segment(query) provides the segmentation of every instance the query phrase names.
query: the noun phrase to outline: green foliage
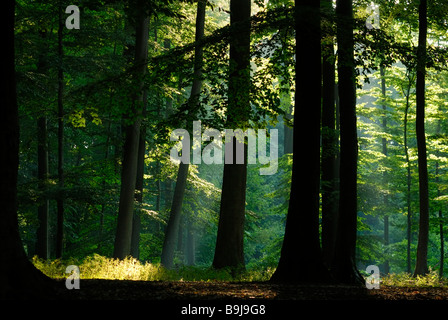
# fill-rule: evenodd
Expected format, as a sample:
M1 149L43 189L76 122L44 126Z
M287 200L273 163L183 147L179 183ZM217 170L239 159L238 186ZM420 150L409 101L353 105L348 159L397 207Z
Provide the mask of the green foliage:
M292 155L281 155L277 174L260 177L258 165L248 167L246 203L245 256L249 271L237 279L232 279L229 272L210 269L215 247L223 166L191 165L188 180L175 260L177 270L166 270L159 265L165 226L169 216L178 166L169 160L170 132L176 128L184 128L194 120L202 120L204 125L218 129L226 128L229 67L229 37L234 30L229 26L228 1L212 0L207 10L205 40L194 43L196 1L149 1L143 10L156 14L151 17L147 71L144 79L136 78L133 63L135 40L130 2L108 1L99 4L94 1L82 1L82 29L73 31L64 30L64 58L59 62L57 47L58 6L54 3L17 0L15 29L17 86L21 129L20 162L18 195L20 232L28 255L34 257L38 222L36 207L49 200L50 256L54 256L56 217L55 199L62 197L65 205L64 236L64 260L44 261L34 258L33 263L51 277L65 278L65 265L75 264L81 267L81 277L90 278L158 280L267 280L279 259L290 192ZM360 89L357 108L359 140L358 189L359 224L357 253L359 264L390 264L391 271L399 274L384 278L385 283L436 283L434 270L427 278L412 279L400 273L406 269L407 191L407 169L410 168L411 262L414 258L418 228L418 175L415 130L415 77L417 14L417 3L380 1L381 30L365 29L368 1L361 0L354 3L356 13L355 54ZM251 102L248 128L279 128L281 151L284 125L293 123L282 117L293 107L295 65L294 0L259 1L255 0L251 22L251 80L249 85ZM446 234L448 194L448 118L448 83L447 62L446 3L436 1L429 5L431 31L429 35L426 92L426 126L431 209L429 263L435 269L440 267L440 223ZM140 89L136 82L143 80L147 92L146 113L142 120L146 133L143 204L137 204L135 213L141 217L140 261L130 258L120 261L107 258L112 255L118 209L124 125L133 121L133 97ZM61 64L64 72L64 188L59 187L57 179L57 71ZM44 182L37 179L37 119L46 116L50 176ZM203 87L198 104L189 99L193 74L194 48L203 45ZM325 41L334 40L337 22L334 13L324 9ZM187 266L186 249L188 234L194 234L196 266ZM404 115L407 107L407 139L409 163L404 152ZM389 219L389 245L384 242L384 217ZM379 65L385 69L386 93L383 97ZM382 149L386 141L387 156Z
M147 281L268 281L274 270L270 268L263 270L250 270L241 274L236 278L232 278L230 270L218 270L208 267L193 267L183 266L177 270L168 270L164 268L159 264L143 263L133 258L129 257L122 260L109 258L95 254L87 257L80 261L74 260L62 260L45 261L36 257L32 259L33 264L46 275L52 278L59 279L67 278L68 274L65 273L66 267L70 265L74 265L78 266L80 273L80 279L134 280Z
M448 287L448 282L445 278L440 280L440 278L435 270L431 270L427 275L414 277L410 274L406 273L394 274L396 273L389 274L384 277L381 277L380 281L381 285L391 286L408 287Z

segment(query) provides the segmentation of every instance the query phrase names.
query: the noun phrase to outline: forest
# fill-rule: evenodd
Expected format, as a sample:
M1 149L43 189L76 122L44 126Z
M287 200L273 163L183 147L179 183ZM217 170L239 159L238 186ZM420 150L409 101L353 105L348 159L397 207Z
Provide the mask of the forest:
M179 298L177 288L188 298L209 298L213 293L221 298L294 299L358 299L406 299L414 291L430 299L448 299L448 262L446 256L448 217L448 3L440 0L294 0L57 0L45 1L7 0L0 29L5 42L0 129L0 207L0 298L64 297L84 300L104 293L106 299L118 298L106 293L113 285L154 286L162 298L146 292L146 299ZM136 293L127 292L119 299L135 299Z

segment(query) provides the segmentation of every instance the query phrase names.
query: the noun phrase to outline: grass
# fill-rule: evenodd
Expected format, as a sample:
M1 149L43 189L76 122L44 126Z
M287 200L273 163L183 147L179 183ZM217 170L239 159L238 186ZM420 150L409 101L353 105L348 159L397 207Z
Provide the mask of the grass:
M439 277L438 272L434 270L430 270L428 274L421 276L413 277L412 274L407 273L391 274L381 277L380 281L381 285L389 286L406 287L448 287L448 279Z
M87 257L81 261L73 260L43 260L36 257L32 259L33 264L47 276L56 279L65 279L69 274L65 272L67 266L72 265L78 266L80 273L80 279L99 279L122 280L163 281L264 281L269 280L275 269L269 268L265 270L249 270L235 278L233 278L229 270L216 270L212 268L198 267L189 267L185 266L174 270L168 270L159 264L145 263L144 264L135 259L130 257L123 260L109 258L95 254Z
M43 260L36 257L32 259L33 264L46 275L52 278L59 279L66 279L69 274L65 272L67 266L72 265L78 266L81 279L135 280L150 281L226 281L241 282L268 281L276 269L270 268L262 270L248 270L234 279L229 270L216 270L210 267L192 267L184 266L170 271L159 264L146 263L142 263L135 259L130 257L123 260L114 259L95 254L85 258L81 261L75 260ZM436 271L430 271L427 275L415 277L408 273L390 274L381 277L380 286L412 287L448 287L448 279L439 277Z

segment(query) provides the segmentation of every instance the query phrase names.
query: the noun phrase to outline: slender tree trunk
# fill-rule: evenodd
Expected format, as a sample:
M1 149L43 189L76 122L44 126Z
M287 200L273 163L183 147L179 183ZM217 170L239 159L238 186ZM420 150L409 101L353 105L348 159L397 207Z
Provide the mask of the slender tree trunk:
M381 86L383 101L382 109L383 111L382 128L385 133L387 129L386 104L385 106L386 93L385 72L385 68L382 64L380 67L381 82ZM389 217L386 211L384 214L384 227L383 231L384 235L384 245L387 252L389 245ZM388 152L387 145L387 140L384 136L382 139L382 152L387 159ZM389 264L389 259L385 259L383 271L386 274L388 274L390 269ZM383 176L383 184L385 184L384 188L386 188L387 180L386 174L384 171ZM387 211L387 196L387 195L384 195L384 204Z
M441 207L439 207L438 214L439 225L440 243L440 256L439 265L440 263L439 276L441 278L443 278L444 270L444 230L443 217L443 213ZM441 195L439 184L440 182L439 174L440 176L439 164L436 160L435 169L437 189L437 197L440 197ZM439 133L440 125L440 120L438 124L438 130L437 130Z
M180 218L185 190L188 175L189 163L180 163L177 178L174 194L170 215L167 226L165 232L164 242L162 250L161 259L161 263L164 267L169 269L173 267L174 255L176 244L176 240L180 223Z
M438 214L439 224L440 246L440 259L439 263L440 265L439 274L439 278L443 278L444 272L444 237L444 227L443 214L442 207L439 207ZM440 184L439 186L440 180L440 172L439 163L440 162L436 161L436 173L435 171L436 176L437 192L437 197L441 197ZM438 122L436 135L440 135L441 120L439 118ZM437 151L437 156L440 157L441 155L439 151Z
M170 216L165 233L164 243L162 248L161 263L167 268L172 268L173 264L175 244L176 244L176 236L178 232L181 213L189 167L189 163L184 163L180 162L173 198L171 209ZM194 71L194 79L190 96L190 100L195 104L197 104L202 88L202 80L203 46L196 46L195 50ZM206 5L205 1L202 0L198 2L196 21L196 27L195 42L199 41L204 37L205 25L205 13Z
M120 199L116 234L113 257L122 259L131 254L132 230L133 226L134 206L138 160L141 120L141 116L143 105L143 94L141 91L138 97L134 100L129 120L133 122L126 127L126 135L123 153L123 160L121 182ZM136 74L136 81L140 82L140 89L143 90L143 84L142 80L146 69L148 37L149 32L148 27L149 18L142 13L137 14L135 58Z
M186 262L188 266L192 266L195 265L195 261L196 259L195 254L196 250L195 235L195 228L193 222L193 215L194 211L192 210L189 214L187 218L187 227L186 252Z
M356 79L354 59L353 20L352 0L338 0L336 11L338 20L337 31L338 53L338 66L340 113L340 134L341 138L340 169L340 190L339 213L338 229L333 267L333 273L336 279L347 284L364 285L363 279L356 267L357 211L357 162L358 152L356 118L356 88L355 83Z
M63 249L64 223L64 171L63 167L64 159L64 122L63 93L63 85L64 77L62 65L63 65L63 32L64 26L62 2L60 0L58 8L59 14L58 39L58 98L57 97L58 103L58 184L59 190L57 200L57 221L56 244L56 258L62 258Z
M46 116L38 118L38 131L37 135L38 139L38 170L39 190L44 193L48 179L49 172L48 167L48 153L47 130L47 120ZM37 233L36 253L38 257L45 259L49 259L49 200L44 196L38 207L38 215L39 225Z
M37 130L38 148L37 152L38 162L38 186L40 193L41 191L42 198L39 203L38 210L38 216L39 226L37 231L36 252L37 256L44 259L49 259L49 201L46 196L42 195L45 191L48 182L49 172L48 141L47 118L44 111L43 115L38 118L37 123ZM43 52L39 57L37 69L38 73L43 74L48 70L45 52ZM47 31L43 31L39 33L44 41L46 37Z
M439 209L438 214L439 222L440 242L440 259L439 264L440 262L439 277L443 279L444 273L444 230L443 217L443 213L442 209ZM437 191L440 192L440 190Z
M330 34L326 32L323 36L326 40L323 46L322 73L322 153L321 157L322 183L322 253L325 264L330 267L332 261L336 236L336 232L338 209L338 195L337 172L338 168L337 164L338 150L338 132L336 129L335 87L335 66L334 43L329 40ZM332 1L328 0L321 0L322 11L329 15L333 13ZM329 30L333 22L327 20L323 25Z
M241 165L235 162L237 140L232 137L233 159L233 164L224 163L224 168L219 220L213 267L218 269L227 267L231 268L234 274L238 273L245 268L244 253L244 232L247 164L246 159ZM249 96L250 70L250 30L251 0L230 0L230 24L233 29L230 42L229 77L227 121L227 128L240 128L242 125L246 126L247 116L250 109ZM244 147L245 160L247 156L247 146L245 143Z
M291 192L284 239L279 264L271 280L275 282L289 282L316 283L329 281L328 271L324 266L321 254L319 230L319 200L320 178L320 131L321 109L321 46L320 23L320 6L319 1L307 0L296 0L296 86L295 99L296 121L294 127L294 144ZM306 126L300 124L297 119L306 119ZM301 46L306 45L308 50L300 50ZM306 150L307 155L303 156L302 150Z
M428 184L427 157L425 133L425 77L427 24L427 0L421 0L419 7L419 39L417 57L416 103L416 129L418 156L419 188L420 213L419 224L419 229L416 264L414 272L414 276L427 274L428 270L427 260L429 231L429 197Z
M406 97L406 103L404 117L404 144L405 156L407 167L407 190L406 194L407 212L407 272L411 274L411 253L412 219L411 196L411 170L409 154L408 145L408 114L410 105L409 102L410 89L411 85L411 81L409 81L408 86Z
M135 199L139 206L135 211L133 215L132 237L131 240L131 256L137 259L139 259L140 250L139 249L140 240L141 222L141 210L143 203L144 176L145 162L146 140L146 126L142 124L139 138L138 157L137 170ZM143 106L142 115L143 119L146 115L147 101L147 90L144 90L143 97Z
M17 214L17 180L19 160L19 136L18 109L16 95L15 65L14 54L14 15L15 1L9 0L5 4L2 14L3 18L0 22L0 28L4 45L2 58L0 62L2 71L2 86L0 86L0 106L2 115L0 129L0 177L0 205L1 209L0 214L0 299L43 299L51 296L52 281L35 268L27 258L20 238Z

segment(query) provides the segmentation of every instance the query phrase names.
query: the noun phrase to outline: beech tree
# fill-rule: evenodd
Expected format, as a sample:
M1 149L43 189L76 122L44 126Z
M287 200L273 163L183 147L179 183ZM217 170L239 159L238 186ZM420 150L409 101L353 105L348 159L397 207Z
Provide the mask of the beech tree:
M213 266L217 268L231 267L236 271L245 268L244 253L244 231L246 191L247 167L247 144L244 145L245 160L243 164L236 163L236 157L237 143L242 143L232 136L233 164L225 163L224 170L220 211L216 244ZM250 80L250 32L251 0L230 0L230 25L232 29L230 39L229 75L227 121L227 128L243 128L247 126L248 115L250 110L249 88Z
M335 67L336 61L334 51L334 35L332 31L334 11L332 1L328 0L321 0L322 13L328 18L322 20L322 94L322 142L321 165L322 175L321 179L322 205L322 253L325 264L330 267L332 261L336 236L336 232L338 209L338 182L339 178L338 173L339 143L336 122L337 117L335 87Z
M167 268L171 268L173 264L175 244L176 237L179 226L182 207L187 180L189 167L189 163L180 162L179 166L174 194L169 218L165 234L161 257L161 263ZM190 100L193 104L197 104L199 101L199 96L201 92L202 84L202 65L203 49L202 45L198 45L195 47L194 70L194 77L190 96ZM202 40L204 36L205 22L205 13L206 5L205 0L199 0L197 6L195 41L198 42Z
M335 251L332 266L332 273L338 281L349 284L364 284L364 280L357 269L355 260L357 231L357 167L358 147L357 134L355 69L354 54L353 24L354 26L352 0L338 0L336 5L337 25L338 65L338 80L340 111L340 187L339 210Z
M14 31L15 1L9 0L5 4L3 18L0 23L3 39L5 46L1 62L2 68L2 86L0 86L0 107L2 111L0 130L0 160L2 164L0 168L0 205L2 209L0 216L0 249L2 253L0 257L0 299L29 298L43 298L52 294L51 281L33 266L26 256L19 233L17 211L17 182L19 159L19 133L18 110L16 92Z
M296 0L295 4L296 26L296 48L295 80L296 84L295 101L295 118L293 136L293 147L294 153L293 160L291 190L285 233L279 264L271 280L279 282L324 282L329 280L327 269L323 265L321 254L319 231L319 201L320 179L320 135L321 105L321 44L320 21L320 5L318 1L308 0ZM299 119L306 119L306 126L300 124ZM307 150L307 156L301 156L301 150ZM306 44L307 50L300 49Z
M135 81L138 89L132 103L127 121L125 132L125 141L123 151L123 163L122 168L120 197L116 235L114 249L114 258L123 259L131 253L132 230L134 211L134 203L136 184L138 160L142 110L143 106L143 84L142 79L146 72L146 68L148 51L148 28L149 18L143 1L137 1L135 7L130 9L135 13L136 33L135 57L134 61L135 69Z
M419 200L420 204L419 223L419 231L417 251L417 258L414 272L414 276L427 274L428 270L427 259L429 232L429 199L428 180L427 157L427 153L425 133L425 78L427 26L427 0L421 0L419 6L419 33L417 55L416 90L416 131L418 155L419 189Z

